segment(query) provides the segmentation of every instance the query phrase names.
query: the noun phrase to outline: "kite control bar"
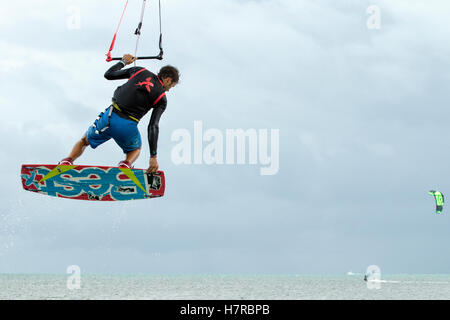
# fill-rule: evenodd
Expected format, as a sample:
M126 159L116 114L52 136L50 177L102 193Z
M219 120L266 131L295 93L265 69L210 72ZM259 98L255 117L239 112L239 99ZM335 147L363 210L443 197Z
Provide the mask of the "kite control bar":
M156 56L148 56L136 57L136 60L154 59L162 60L163 58L161 54L160 54ZM109 61L120 60L123 58L119 57L114 57Z
M136 57L136 60L146 60L153 59L162 60L163 58L162 38L162 34L160 34L159 43L159 47L160 51L158 55L154 56L144 56ZM117 61L122 59L122 57L112 57L107 60L108 61Z
M146 56L136 57L136 60L142 60L155 59L162 60L163 58L162 52L161 52L156 56ZM110 61L120 60L123 58L119 57L112 57Z

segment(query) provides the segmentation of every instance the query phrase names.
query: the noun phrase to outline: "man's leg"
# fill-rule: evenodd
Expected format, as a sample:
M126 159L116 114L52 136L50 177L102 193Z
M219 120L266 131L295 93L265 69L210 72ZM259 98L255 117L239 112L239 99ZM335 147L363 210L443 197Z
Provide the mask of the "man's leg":
M132 164L136 161L139 156L141 147L134 150L126 153L126 159L122 161L119 162L118 166L124 168L132 168Z
M127 153L126 152L126 157L125 161L126 161L132 165L137 159L139 157L141 148L137 148L139 149L136 149Z
M81 156L87 146L89 146L89 143L86 137L86 135L84 135L74 146L68 158L69 158L73 161L74 161Z
M118 167L125 168L132 168L132 165L137 159L139 157L142 145L140 134L137 126L138 123L130 119L125 119L120 117L114 113L112 113L110 121L110 125L109 130L111 136L124 152L126 156L125 160L119 161Z

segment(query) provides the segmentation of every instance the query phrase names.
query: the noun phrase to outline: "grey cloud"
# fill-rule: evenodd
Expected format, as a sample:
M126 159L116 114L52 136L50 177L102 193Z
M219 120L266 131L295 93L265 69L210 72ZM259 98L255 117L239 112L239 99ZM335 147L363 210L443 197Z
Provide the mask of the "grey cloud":
M425 9L416 3L410 5L379 0L383 20L381 31L371 31L366 28L366 2L288 1L206 1L167 3L163 10L165 61L143 64L153 70L167 63L176 65L182 72L181 83L168 94L169 105L160 123L159 161L168 178L165 198L122 204L101 204L48 198L21 191L18 169L23 162L54 162L66 155L77 138L106 106L117 83L103 80L103 73L108 66L103 59L113 31L110 20L119 15L122 8L105 6L105 2L80 2L83 17L81 30L70 32L60 27L64 22L65 2L44 15L41 11L29 22L36 27L29 33L19 18L5 26L5 31L17 29L21 37L6 36L1 43L2 48L11 50L19 63L15 66L0 64L2 72L1 104L6 116L1 119L2 153L1 216L9 227L1 228L0 272L64 272L68 264L77 261L92 272L344 273L350 270L363 272L368 265L375 264L390 272L445 272L449 262L446 247L449 223L445 213L436 217L429 189L448 190L447 115L448 43L441 41L449 30L443 19L448 6L445 1L435 1ZM205 128L280 129L280 172L275 176L259 176L259 166L173 165L170 159L172 131L184 127L192 132L194 120L202 120ZM115 164L122 158L121 151L112 142L94 151L88 150L79 163L89 164ZM136 166L147 166L148 147L144 141L144 151ZM131 41L118 44L117 53L133 45ZM147 117L139 126L145 142ZM43 41L35 35L49 34Z

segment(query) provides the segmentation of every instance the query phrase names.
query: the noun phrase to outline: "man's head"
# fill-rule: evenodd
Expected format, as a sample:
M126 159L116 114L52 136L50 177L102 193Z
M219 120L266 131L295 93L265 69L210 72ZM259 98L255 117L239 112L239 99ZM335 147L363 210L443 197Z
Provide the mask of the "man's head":
M178 69L170 65L168 65L161 68L158 74L158 76L161 80L163 84L165 91L169 91L172 88L178 83L179 79L179 73Z

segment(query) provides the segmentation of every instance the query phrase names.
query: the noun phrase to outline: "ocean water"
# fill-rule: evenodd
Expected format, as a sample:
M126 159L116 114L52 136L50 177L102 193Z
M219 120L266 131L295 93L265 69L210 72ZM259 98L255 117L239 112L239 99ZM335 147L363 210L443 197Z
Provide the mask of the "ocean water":
M122 300L133 299L170 300L174 299L189 300L223 299L230 300L263 300L267 299L280 300L307 300L312 299L319 300L352 299L363 300L394 299L398 300L409 299L419 300L438 299L450 300L450 275L395 275L385 276L380 280L369 282L365 282L362 275L325 276L311 275L181 275L174 276L160 275L80 275L79 289L76 282L69 281L70 275L56 275L0 274L0 300L31 299L74 299L78 300L91 299L101 300L117 299Z

